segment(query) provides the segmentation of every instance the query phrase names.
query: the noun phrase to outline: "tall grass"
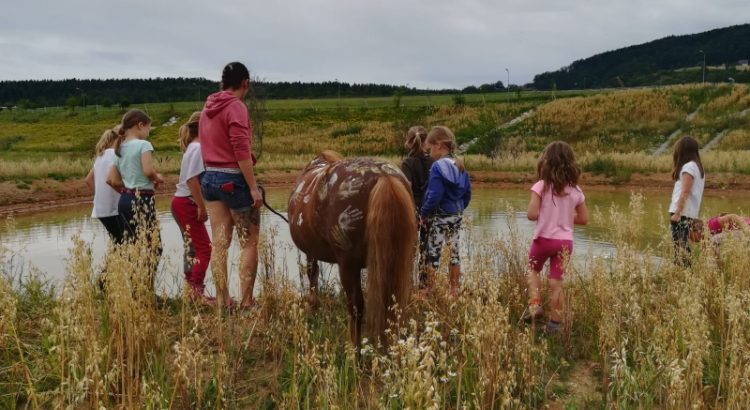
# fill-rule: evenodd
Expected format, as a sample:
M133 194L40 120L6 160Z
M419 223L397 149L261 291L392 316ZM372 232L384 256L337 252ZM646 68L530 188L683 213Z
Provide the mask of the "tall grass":
M683 408L688 407L745 408L750 405L750 308L750 278L747 274L749 238L729 238L717 249L708 237L694 249L691 269L672 266L672 242L665 232L659 245L644 248L641 237L654 227L645 223L643 197L634 194L629 208L593 212L593 217L610 223L611 258L577 254L565 278L568 310L563 333L550 337L519 322L525 306L525 260L529 242L511 217L506 236L470 234L465 235L463 292L456 301L449 298L446 274L440 275L436 293L426 300L416 299L399 308L387 349L366 342L358 353L350 344L345 299L335 280L321 284L319 311L308 306L304 287L294 282L273 229L263 233L260 250L262 290L253 311L231 314L190 304L189 298L156 299L146 273L152 245L142 238L137 244L111 249L101 267L94 264L87 244L74 238L67 264L69 273L59 292L43 292L44 286L12 279L7 268L0 278L0 404L5 408L530 408L551 407ZM571 373L593 367L585 381L597 386L592 396L578 396ZM168 267L160 274L180 280L178 268ZM101 272L106 272L106 293L101 292L98 285ZM6 267L10 255L4 250L2 266Z

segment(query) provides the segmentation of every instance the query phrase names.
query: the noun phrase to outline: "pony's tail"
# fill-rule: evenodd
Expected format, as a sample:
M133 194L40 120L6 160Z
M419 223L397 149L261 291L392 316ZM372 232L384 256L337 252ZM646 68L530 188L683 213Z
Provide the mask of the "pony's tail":
M417 238L417 230L413 198L410 190L402 179L394 176L385 176L379 178L369 196L366 231L368 253L367 258L367 285L365 315L366 333L375 342L379 337L384 345L389 341L383 337L388 321L395 318L391 308L394 301L401 309L406 305L411 287L413 263Z

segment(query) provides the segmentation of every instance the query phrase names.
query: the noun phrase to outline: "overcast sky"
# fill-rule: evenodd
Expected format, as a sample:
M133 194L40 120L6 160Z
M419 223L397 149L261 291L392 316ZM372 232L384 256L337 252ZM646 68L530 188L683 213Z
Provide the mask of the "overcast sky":
M414 0L112 0L3 0L0 10L0 80L86 78L203 77L218 81L223 64L235 60L244 61L255 75L270 81L317 81L332 80L400 84L430 88L461 87L507 79L505 68L509 68L511 84L529 83L535 74L556 69L590 55L671 35L690 34L750 21L750 2L746 0Z

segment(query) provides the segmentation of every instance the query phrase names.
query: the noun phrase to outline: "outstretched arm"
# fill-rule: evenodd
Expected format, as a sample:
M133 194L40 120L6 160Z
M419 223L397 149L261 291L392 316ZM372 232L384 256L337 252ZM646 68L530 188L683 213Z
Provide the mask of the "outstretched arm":
M741 230L745 232L750 232L750 227L744 218L736 214L726 214L719 217L719 221L721 225L724 229L731 229L732 227L736 227Z

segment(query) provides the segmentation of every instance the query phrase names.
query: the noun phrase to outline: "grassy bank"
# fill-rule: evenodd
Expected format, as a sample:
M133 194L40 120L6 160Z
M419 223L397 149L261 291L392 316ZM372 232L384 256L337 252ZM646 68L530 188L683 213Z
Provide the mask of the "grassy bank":
M286 276L283 262L275 254L275 232L265 232L260 246L262 289L256 310L231 316L195 306L181 298L155 302L143 271L149 253L141 245L111 251L105 263L109 289L102 295L96 285L102 266L94 266L87 244L73 239L66 282L55 290L27 271L20 280L11 255L3 249L3 274L0 278L0 407L9 408L499 408L559 407L678 408L691 407L744 408L750 405L750 323L747 239L724 243L718 260L707 240L695 254L691 270L671 265L671 239L644 251L639 241L645 229L642 198L634 196L628 209L612 209L594 213L593 217L613 221L609 239L616 245L612 259L587 256L573 266L566 277L568 314L562 334L550 337L518 322L526 304L524 270L528 241L514 228L506 238L469 236L464 262L463 294L455 303L447 297L444 274L437 293L426 300L413 300L401 310L401 320L391 329L389 348L364 345L360 364L350 343L344 298L335 281L322 286L322 307L316 312L308 307L303 289ZM181 281L177 266L160 273Z

